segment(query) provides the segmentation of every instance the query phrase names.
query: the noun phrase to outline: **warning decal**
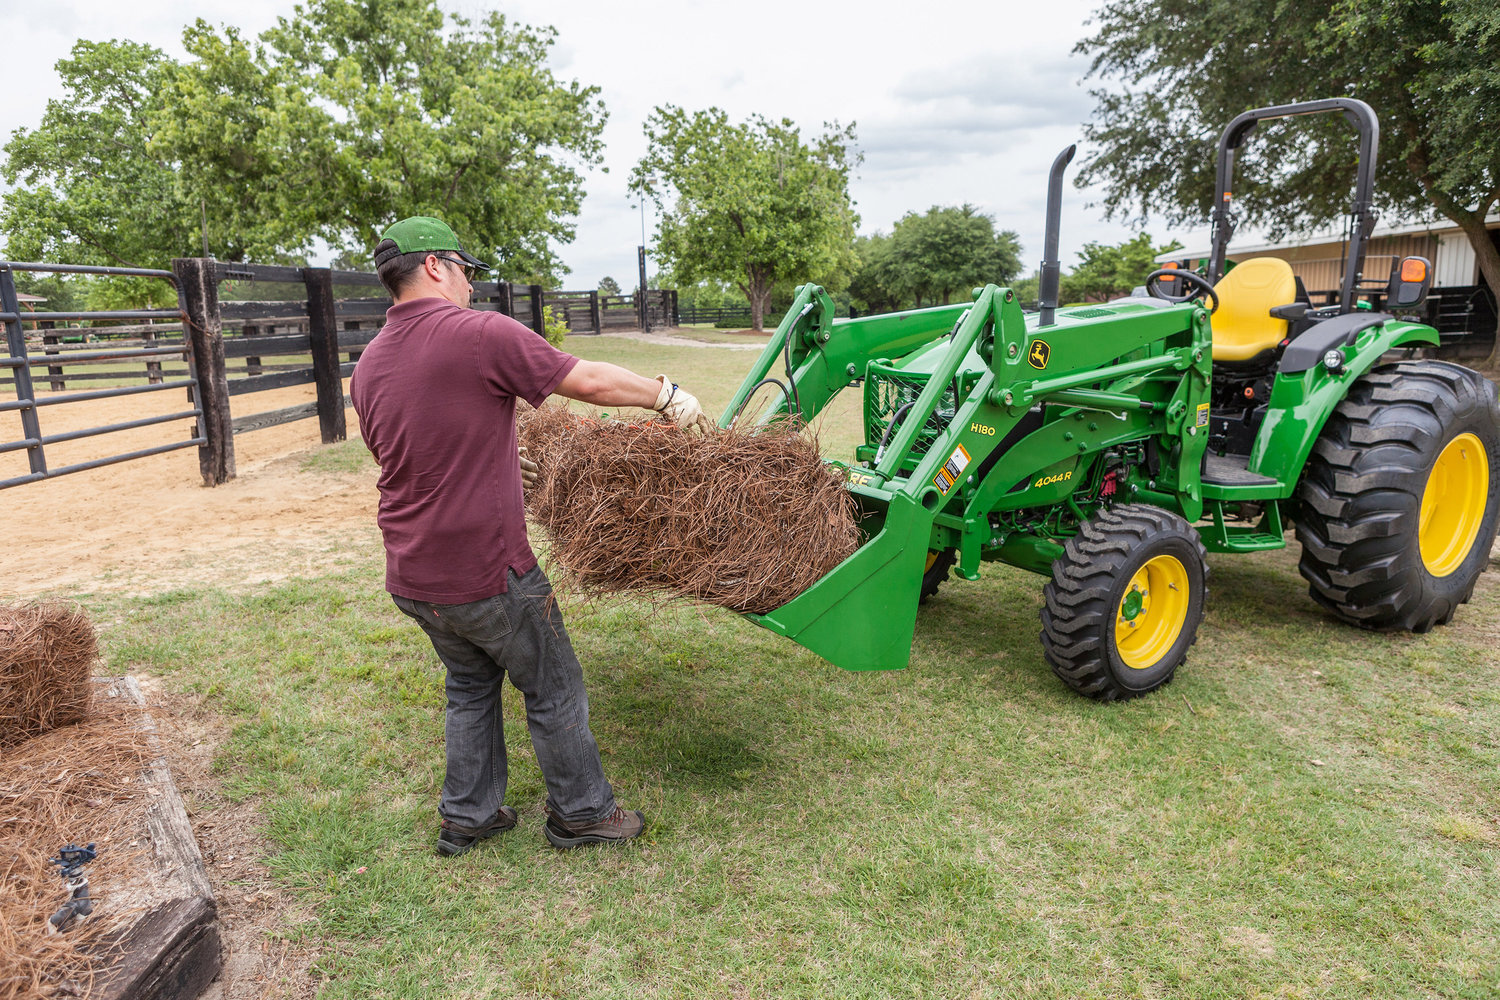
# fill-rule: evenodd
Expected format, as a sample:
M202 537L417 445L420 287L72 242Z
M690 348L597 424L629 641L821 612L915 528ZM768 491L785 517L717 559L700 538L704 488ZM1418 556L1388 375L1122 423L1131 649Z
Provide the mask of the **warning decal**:
M1196 409L1196 427L1206 427L1209 425L1210 409L1210 403L1204 403L1198 405Z
M943 495L947 494L958 480L970 462L970 455L962 445L958 445L946 463L934 478L933 483Z

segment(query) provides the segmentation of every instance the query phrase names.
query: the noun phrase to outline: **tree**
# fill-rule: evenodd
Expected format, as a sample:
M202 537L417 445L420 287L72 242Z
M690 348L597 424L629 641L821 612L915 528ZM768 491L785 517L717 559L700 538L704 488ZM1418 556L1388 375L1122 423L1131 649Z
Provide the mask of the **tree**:
M958 207L932 207L924 214L909 213L894 225L893 249L906 291L915 296L918 305L925 300L946 305L955 293L966 294L971 288L993 282L1006 285L1021 270L1019 237L1012 231L995 232L993 216L980 214L971 204Z
M15 187L5 194L0 216L7 257L20 260L48 260L97 265L143 267L163 264L171 255L189 253L200 231L198 206L178 188L178 166L156 155L151 147L166 81L175 66L160 50L136 43L79 41L56 67L68 96L49 101L38 129L17 129L5 147L4 178Z
M1177 241L1154 247L1149 234L1141 233L1132 239L1112 245L1089 241L1079 253L1080 263L1075 269L1061 278L1060 295L1064 302L1099 301L1126 294L1143 283L1147 275L1156 268L1154 258L1160 254L1182 247Z
M691 283L677 281L671 273L662 275L662 284L674 287L677 292L679 307L689 309L736 309L745 305L746 300L735 284L717 279L704 279Z
M1382 123L1378 190L1385 211L1413 217L1435 210L1461 228L1473 247L1486 283L1500 293L1500 254L1483 221L1500 200L1500 6L1475 0L1314 0L1294 5L1278 0L1247 0L1232 6L1137 0L1110 0L1096 16L1099 31L1077 47L1093 57L1091 75L1122 78L1124 89L1095 89L1096 115L1084 134L1100 148L1079 173L1078 184L1106 183L1109 214L1158 212L1173 224L1207 217L1213 186L1213 158L1216 136L1235 115L1250 108L1326 96L1358 97L1374 107ZM1266 224L1272 237L1333 221L1347 208L1357 150L1346 126L1334 115L1262 126L1238 156L1235 202L1243 222ZM1490 364L1500 363L1499 335Z
M1030 275L1016 279L1011 286L1018 300L1024 309L1033 309L1038 307L1040 279L1040 270L1034 270Z
M617 282L610 276L606 276L600 280L598 287L598 291L601 296L617 296L621 295L621 289Z
M870 311L890 311L926 301L947 304L955 294L966 294L971 288L992 282L1007 284L1020 272L1020 247L1017 234L1011 231L995 232L993 218L966 204L959 207L933 207L923 214L909 213L896 223L891 236L862 237L855 243L859 266L850 282L851 297Z
M599 163L605 112L596 88L558 80L546 66L555 31L510 24L498 13L473 21L441 13L434 0L310 0L254 41L198 21L183 32L190 60L180 65L154 49L125 42L81 43L58 66L69 95L51 103L39 129L18 131L7 146L6 179L21 186L7 195L2 221L14 256L51 256L111 263L155 264L201 251L206 227L211 251L224 259L296 260L320 237L337 251L366 256L384 227L404 215L429 214L447 217L480 257L497 260L502 278L548 282L563 269L551 246L571 239L583 195L580 168Z
M860 157L849 149L854 141L853 126L826 125L823 133L806 143L790 119L774 123L758 115L734 125L720 108L690 113L672 105L656 107L644 126L651 147L631 173L630 190L653 200L660 210L656 255L684 283L712 277L736 282L749 301L754 329L761 329L773 287L779 279L840 287L854 263L853 246L857 217L847 190L849 169Z
M892 237L877 233L872 236L858 238L855 243L855 254L858 262L849 284L850 299L866 312L889 312L899 310L905 302L903 283Z
M428 214L451 218L479 256L497 261L500 277L552 284L564 270L549 244L572 240L583 196L581 168L602 162L601 133L607 116L597 88L557 80L547 65L556 30L509 24L503 14L489 13L476 22L440 12L434 0L311 0L261 36L268 50L267 82L275 86L279 70L298 84L272 103L295 117L302 95L332 107L335 120L328 149L311 149L306 166L327 171L325 237L369 247L387 225L407 215Z

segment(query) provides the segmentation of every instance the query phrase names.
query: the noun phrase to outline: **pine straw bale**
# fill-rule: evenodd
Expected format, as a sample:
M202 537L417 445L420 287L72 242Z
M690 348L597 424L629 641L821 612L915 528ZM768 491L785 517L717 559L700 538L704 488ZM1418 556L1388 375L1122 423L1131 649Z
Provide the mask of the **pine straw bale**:
M50 601L0 606L0 748L55 728L83 721L89 717L92 697L91 672L97 653L97 639L92 625L83 610L65 602Z
M636 423L579 416L559 405L520 414L520 440L540 467L538 485L527 494L528 514L548 535L553 559L565 571L564 581L586 592L637 591L693 598L743 612L768 612L797 596L854 551L859 543L858 512L841 475L822 463L816 441L788 426L758 430L686 433L667 422Z
M108 890L140 866L143 849L128 846L137 836L147 802L137 781L152 757L149 736L136 719L118 715L53 730L10 747L0 758L0 1000L60 996L88 996L94 988L94 973L116 960L106 941L124 915ZM65 884L48 860L70 841L79 844L98 843L99 857L84 868L95 903L94 914L80 926L61 935L46 934L46 921L67 898Z

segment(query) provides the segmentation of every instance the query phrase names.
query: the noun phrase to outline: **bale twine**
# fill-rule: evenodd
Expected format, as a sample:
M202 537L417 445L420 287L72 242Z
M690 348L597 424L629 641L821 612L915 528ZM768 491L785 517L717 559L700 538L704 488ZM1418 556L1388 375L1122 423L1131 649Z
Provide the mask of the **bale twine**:
M854 551L860 542L857 508L844 486L843 476L823 463L815 441L786 425L755 431L713 431L703 435L686 433L667 422L638 423L582 417L560 406L551 405L520 414L520 440L540 467L538 485L527 494L527 513L546 535L566 581L588 593L632 591L688 597L743 612L769 612L797 596Z
M92 694L90 678L97 651L97 638L88 617L79 607L63 602L50 601L0 606L0 746L11 746L33 736L86 720L90 714Z

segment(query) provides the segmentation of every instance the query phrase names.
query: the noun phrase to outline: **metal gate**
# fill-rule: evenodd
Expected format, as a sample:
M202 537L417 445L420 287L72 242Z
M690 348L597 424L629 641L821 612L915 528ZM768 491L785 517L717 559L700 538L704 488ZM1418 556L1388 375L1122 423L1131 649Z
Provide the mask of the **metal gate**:
M30 473L0 481L0 489L206 443L198 381L190 356L186 378L140 385L36 396L30 367L58 362L57 355L29 358L22 322L113 320L178 319L187 322L181 309L145 310L21 312L14 279L15 271L148 277L159 278L177 287L173 272L163 270L8 262L0 261L0 322L4 323L8 356L0 359L0 366L13 372L16 400L0 400L0 413L19 411L23 437L0 443L0 454L26 449ZM192 408L174 413L50 435L42 433L41 408L68 403L186 388ZM195 436L188 439L54 468L47 466L47 445L189 418L194 420ZM102 361L127 358L186 357L191 350L190 337L182 345L69 352L68 361Z

